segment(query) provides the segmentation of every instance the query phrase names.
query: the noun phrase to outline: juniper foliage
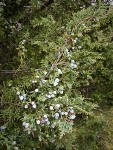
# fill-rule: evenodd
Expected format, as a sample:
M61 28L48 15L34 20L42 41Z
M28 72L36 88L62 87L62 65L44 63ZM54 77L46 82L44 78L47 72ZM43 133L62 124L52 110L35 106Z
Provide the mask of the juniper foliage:
M106 122L101 111L101 106L112 105L113 87L113 67L113 61L112 57L113 51L113 39L112 35L113 29L113 7L105 3L101 5L99 1L96 5L92 6L89 1L83 1L81 2L72 0L70 1L54 1L18 0L14 1L8 0L4 0L1 4L1 27L0 32L1 46L1 79L2 83L1 88L1 106L2 110L1 117L1 145L2 149L18 149L22 150L41 149L49 150L54 149L58 150L63 149L69 150L73 149L88 150L92 149L97 150L104 147L101 146L102 136L107 126Z

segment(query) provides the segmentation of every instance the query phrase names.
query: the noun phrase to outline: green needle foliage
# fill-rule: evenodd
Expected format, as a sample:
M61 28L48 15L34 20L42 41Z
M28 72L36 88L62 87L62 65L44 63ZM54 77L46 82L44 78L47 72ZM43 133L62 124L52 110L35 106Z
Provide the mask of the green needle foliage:
M1 24L0 35L1 45L1 59L0 63L1 73L1 106L2 110L1 115L1 146L3 150L42 150L94 150L107 149L109 141L104 142L106 146L103 149L102 140L103 142L102 135L107 135L107 139L113 137L110 135L112 127L106 133L105 131L108 126L108 122L106 122L102 108L113 104L112 98L113 96L113 28L113 6L108 3L101 4L99 0L93 7L89 1L81 1L81 2L73 0L56 1L50 0L46 1L42 0L4 0L0 3L1 7Z

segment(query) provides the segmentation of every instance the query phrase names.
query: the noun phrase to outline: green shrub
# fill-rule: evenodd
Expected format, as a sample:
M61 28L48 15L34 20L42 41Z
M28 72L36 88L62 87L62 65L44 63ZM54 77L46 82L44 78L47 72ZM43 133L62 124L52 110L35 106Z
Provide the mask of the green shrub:
M46 8L44 10L40 10L40 0L36 5L35 1L16 1L12 4L10 0L8 2L4 2L8 5L2 10L4 14L9 14L8 19L5 15L2 17L9 21L7 29L4 29L4 35L7 31L9 45L4 40L7 49L10 49L16 53L8 61L10 65L14 61L14 65L7 66L7 59L2 68L14 68L12 77L2 77L4 80L2 85L1 100L2 113L1 118L1 145L2 149L23 149L27 150L36 149L50 150L55 149L64 149L69 150L73 149L88 150L92 149L96 150L99 149L98 138L102 133L105 128L105 121L98 112L101 104L111 104L112 102L113 85L112 68L113 63L112 59L113 47L112 41L113 17L113 11L112 6L108 6L104 5L100 6L99 5L87 7L81 9L79 5L77 5L76 10L72 7L72 10L69 10L67 14L65 12L69 6L73 6L73 1L64 3L56 2L51 4L50 9ZM23 8L20 16L19 10L14 14L10 14L7 7L12 5L15 7L20 8L21 4L30 6L23 11ZM12 40L15 43L12 47ZM30 18L25 19L29 15ZM14 26L12 29L12 23ZM10 18L12 22L10 23Z

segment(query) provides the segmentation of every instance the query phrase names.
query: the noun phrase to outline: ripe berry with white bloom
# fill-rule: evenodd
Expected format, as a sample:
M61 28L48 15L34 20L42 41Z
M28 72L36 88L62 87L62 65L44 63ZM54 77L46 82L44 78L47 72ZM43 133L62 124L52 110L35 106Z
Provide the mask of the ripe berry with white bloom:
M48 72L44 71L44 75L47 75L47 73Z
M70 110L70 113L74 113L74 110Z
M53 94L50 96L53 98L56 96Z
M57 78L56 77L55 82L59 82L59 79Z
M53 106L50 106L50 110L54 110Z
M32 83L37 83L37 80L33 80Z
M63 90L58 92L61 94L63 94Z
M74 48L76 47L72 47L72 50L76 49Z
M58 82L54 82L54 84L52 85L57 86L58 84Z
M26 110L28 107L27 103L25 106Z
M76 62L74 60L70 60L72 61L70 62L74 64Z
M37 74L36 76L37 80L39 77Z
M68 114L68 112L65 112L66 117Z
M26 41L27 40L23 40L22 43L24 44Z
M47 121L47 125L50 125L50 121Z
M59 75L63 73L62 72L61 69L57 69Z
M39 125L41 123L40 120L38 120L35 122Z
M55 94L57 94L57 92L55 91L52 92Z
M4 125L0 127L0 130L5 130L6 128L6 126Z
M59 117L59 113L55 113L55 116L58 117Z
M38 136L39 141L41 142L42 140L41 136Z
M20 95L20 92L18 90L16 94L19 95Z
M70 51L66 48L66 50L64 51L68 52Z
M72 63L71 64L70 66L72 70L73 69L77 68L77 65Z
M31 106L35 109L36 108L36 104L34 104Z
M28 128L30 124L29 123L25 123L25 128Z
M58 119L59 117L59 113L55 113L54 117L56 118L54 119Z
M74 35L73 31L71 34L72 35Z
M47 122L50 120L47 118L44 119L46 123Z
M23 122L22 125L25 126L26 124L26 122Z
M23 97L26 98L26 94L24 94Z
M74 42L75 43L78 41L75 39Z
M28 134L30 134L31 133L29 129Z
M16 141L14 141L13 140L12 145L16 145Z
M33 83L35 83L34 79L32 82Z
M19 96L20 100L24 100L24 97L23 96Z
M51 95L47 95L48 98L51 98Z
M22 100L26 100L26 94L22 95L20 96L19 94L19 99Z
M14 150L19 150L19 148L18 147L14 147Z
M72 115L68 118L72 120L76 118L76 116L74 115Z
M56 104L56 108L59 109L60 108L60 104Z
M78 49L82 49L82 46L78 46Z
M65 113L66 112L61 112L61 115L64 115Z
M69 57L71 57L71 55L67 48L66 49L66 55Z
M55 116L55 119L59 119L59 117Z
M55 126L56 125L52 124L52 128L55 128Z
M31 104L34 105L36 103L32 101Z
M40 90L37 89L35 89L35 93L36 93Z
M44 118L47 118L47 115L45 113Z
M43 84L47 82L47 80L42 80L42 82Z
M52 95L52 92L49 92L50 95Z

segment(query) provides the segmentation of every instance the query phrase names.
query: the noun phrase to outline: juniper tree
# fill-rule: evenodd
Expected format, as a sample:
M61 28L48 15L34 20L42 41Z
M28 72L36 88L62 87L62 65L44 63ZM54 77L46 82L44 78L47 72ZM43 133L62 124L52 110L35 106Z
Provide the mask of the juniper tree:
M1 41L2 43L2 73L11 73L10 77L6 77L2 76L3 83L1 102L2 112L1 131L2 139L1 141L2 149L58 149L63 148L71 150L72 149L99 149L97 142L101 135L102 129L104 129L104 121L100 114L99 116L97 111L102 103L112 103L112 89L113 85L112 68L113 61L112 60L113 46L112 42L113 20L113 11L112 7L105 3L101 6L99 2L95 6L91 6L89 1L53 1L17 0L16 2L3 0L1 9L2 15ZM9 52L10 56L5 52ZM107 96L105 92L107 89Z

